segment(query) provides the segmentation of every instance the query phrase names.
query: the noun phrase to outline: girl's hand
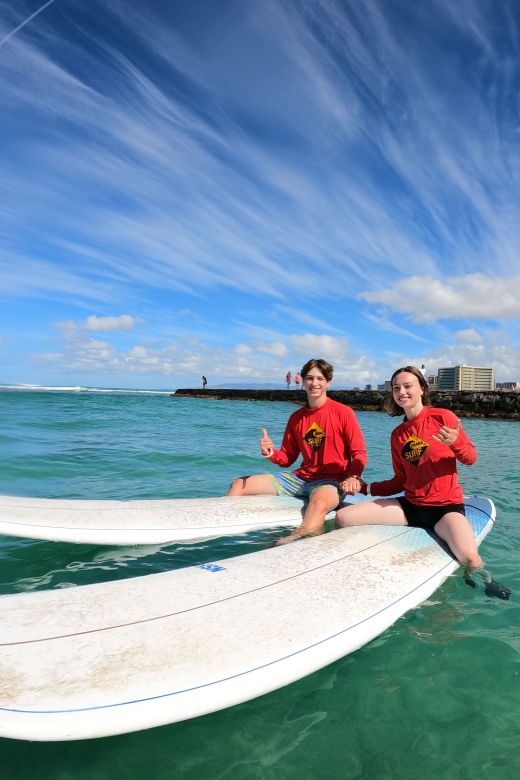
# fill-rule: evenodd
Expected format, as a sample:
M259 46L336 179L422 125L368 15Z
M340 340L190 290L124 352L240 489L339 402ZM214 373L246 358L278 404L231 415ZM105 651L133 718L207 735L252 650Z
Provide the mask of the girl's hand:
M263 436L260 440L260 448L262 455L267 456L271 455L274 448L272 440L268 436L267 429L262 429Z
M457 439L459 434L460 420L457 420L454 428L450 428L447 426L442 426L439 431L437 436L433 436L432 438L439 442L451 447Z
M361 477L353 476L348 477L340 483L340 487L343 492L348 495L354 495L360 491L364 482Z

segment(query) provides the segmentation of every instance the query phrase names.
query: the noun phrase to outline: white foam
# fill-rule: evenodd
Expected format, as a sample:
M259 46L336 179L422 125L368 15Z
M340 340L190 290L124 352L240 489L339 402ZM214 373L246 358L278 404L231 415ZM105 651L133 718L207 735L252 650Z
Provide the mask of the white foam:
M0 390L17 391L54 392L96 393L111 394L134 394L157 395L170 395L174 390L150 390L132 389L110 388L103 388L76 386L48 386L32 384L14 384L12 385L0 384Z

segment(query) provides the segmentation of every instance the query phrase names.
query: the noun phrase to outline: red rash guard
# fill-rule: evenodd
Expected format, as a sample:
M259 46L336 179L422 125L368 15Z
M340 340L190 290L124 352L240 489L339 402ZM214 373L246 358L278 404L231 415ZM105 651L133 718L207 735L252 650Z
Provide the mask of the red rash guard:
M457 440L450 447L433 439L443 425L453 429L458 419L454 413L445 409L424 408L413 420L406 420L395 428L391 435L391 448L394 479L371 483L370 494L374 496L391 496L404 490L406 498L413 504L438 506L463 503L463 493L458 481L456 465L457 460L466 465L472 465L477 459L475 447L460 425Z
M360 476L367 462L366 449L363 435L352 409L327 397L326 403L317 409L303 407L290 416L284 435L281 450L274 450L268 459L283 468L291 467L301 452L303 459L301 467L293 472L302 479L309 481L327 479L341 481L351 475Z

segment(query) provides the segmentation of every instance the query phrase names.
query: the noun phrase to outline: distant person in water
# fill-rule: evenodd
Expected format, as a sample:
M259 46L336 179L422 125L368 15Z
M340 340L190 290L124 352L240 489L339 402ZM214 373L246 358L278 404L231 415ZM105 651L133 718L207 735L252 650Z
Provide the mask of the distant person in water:
M410 526L433 530L449 547L459 562L473 570L483 570L483 563L479 554L473 530L465 515L462 490L458 482L456 461L470 466L476 462L476 450L454 413L448 410L429 407L428 385L421 371L414 367L409 366L396 370L391 379L392 396L386 402L386 410L393 418L404 414L404 420L391 433L391 451L394 476L387 480L368 484L361 479L361 494L386 497L342 508L336 514L336 525L341 526L352 526L369 524ZM494 582L486 571L482 571L488 594L508 599L509 589ZM386 498L404 491L404 497Z
M206 390L207 388L207 378L204 376L202 376L202 381L203 389Z
M302 379L301 375L299 372L295 375L294 379L295 385L296 390L300 390L300 387Z
M265 428L260 442L261 454L272 463L283 468L289 468L301 454L303 458L301 466L294 471L269 473L242 477L234 480L228 493L231 497L260 494L296 496L307 501L302 524L287 537L281 539L279 543L294 541L304 536L322 533L326 515L340 504L346 494L356 494L361 488L360 476L367 462L365 442L355 415L350 408L327 397L327 390L333 377L333 366L322 359L311 359L302 369L303 385L307 395L307 404L290 416L280 449L276 450Z
M292 377L292 375L290 371L288 371L288 373L286 375L286 382L287 390L291 389L290 388L291 381Z

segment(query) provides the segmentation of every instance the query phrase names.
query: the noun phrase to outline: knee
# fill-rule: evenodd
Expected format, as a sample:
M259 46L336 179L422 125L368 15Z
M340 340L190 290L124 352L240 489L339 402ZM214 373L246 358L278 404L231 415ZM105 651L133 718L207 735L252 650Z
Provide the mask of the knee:
M341 508L336 514L335 519L335 523L336 527L345 527L350 525L350 518L348 508Z
M241 477L233 480L228 491L227 495L241 495L244 490L245 489L248 477L246 475L245 477Z
M459 556L459 562L463 565L468 567L472 569L479 569L482 565L482 560L477 550L473 551L464 553Z
M328 502L323 499L319 498L313 501L312 500L312 505L317 512L324 513L326 514L329 510L329 506Z

